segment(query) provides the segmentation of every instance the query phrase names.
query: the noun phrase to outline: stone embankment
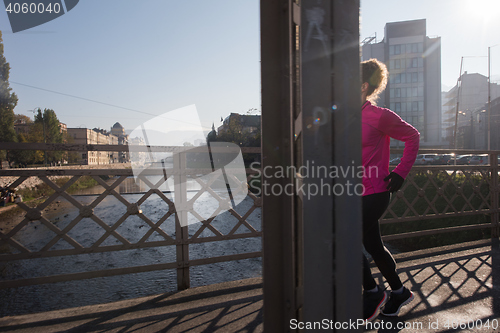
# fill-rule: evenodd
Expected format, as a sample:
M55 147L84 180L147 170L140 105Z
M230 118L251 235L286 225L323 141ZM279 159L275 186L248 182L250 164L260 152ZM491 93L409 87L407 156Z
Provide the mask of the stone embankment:
M124 169L131 168L131 163L115 163L117 164L93 165L81 165L63 166L47 167L47 169L102 169ZM26 188L33 188L37 185L43 182L37 177L30 177L15 189L19 190ZM0 187L5 187L13 183L18 177L9 177L0 177ZM53 180L59 178L68 176L49 176L49 179ZM25 168L24 170L33 170L44 169L46 168Z

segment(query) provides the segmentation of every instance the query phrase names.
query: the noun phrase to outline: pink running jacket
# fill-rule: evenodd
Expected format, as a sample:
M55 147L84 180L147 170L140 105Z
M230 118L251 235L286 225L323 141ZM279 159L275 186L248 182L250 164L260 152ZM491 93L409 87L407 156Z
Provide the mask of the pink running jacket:
M419 143L420 133L411 125L403 120L395 113L391 110L372 105L370 101L366 101L362 107L362 163L365 170L362 182L364 189L363 196L387 191L387 186L390 182L382 180L389 174L390 142L391 137L405 143L402 160L393 171L405 178L409 173L411 168L415 162L419 147Z

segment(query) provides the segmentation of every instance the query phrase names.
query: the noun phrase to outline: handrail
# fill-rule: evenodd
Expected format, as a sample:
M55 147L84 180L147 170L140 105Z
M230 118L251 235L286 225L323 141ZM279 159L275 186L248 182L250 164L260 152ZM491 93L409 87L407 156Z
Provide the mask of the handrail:
M37 283L47 283L67 279L71 280L172 268L176 269L178 276L178 289L189 288L189 267L216 262L258 257L263 254L259 251L226 256L220 256L189 260L189 248L191 244L235 239L262 237L262 231L252 227L247 220L251 212L261 207L261 198L250 193L251 206L246 213L229 210L230 214L237 219L236 228L227 233L220 232L212 226L213 219L202 220L198 231L187 233L187 229L179 228L174 235L163 235L163 239L152 242L141 241L137 243L127 242L118 235L116 230L127 216L135 215L142 219L152 232L159 231L162 221L155 223L142 212L139 206L150 196L154 194L159 196L167 208L165 220L170 216L176 217L174 202L163 194L158 188L162 185L149 183L150 188L137 203L130 202L114 190L127 178L133 175L132 169L118 169L61 168L57 169L12 169L0 170L0 177L8 176L17 178L13 184L17 186L23 183L27 178L35 175L56 192L37 207L31 208L22 202L19 206L26 211L25 220L12 231L4 232L0 231L0 244L8 244L18 250L14 254L0 254L0 261L16 260L117 251L146 248L157 246L175 246L178 255L176 261L150 266L141 266L126 268L67 274L63 276L0 282L0 288L29 285ZM428 220L488 214L491 218L490 223L482 223L398 233L384 236L385 240L390 240L468 230L491 228L493 237L499 237L499 168L497 164L492 165L464 166L414 166L401 190L396 193L381 221L382 224L402 223L420 220ZM106 235L121 239L121 244L102 246L103 241L90 247L79 247L76 242L69 237L66 229L60 229L44 218L43 209L59 197L63 197L74 205L79 210L81 218L91 218L105 229ZM56 234L58 239L65 239L73 248L50 250L50 246L37 252L28 249L17 242L15 236L18 231L38 219ZM93 177L105 190L92 204L84 206L77 202L66 192L67 188L79 178L84 175ZM109 226L93 214L93 209L107 196L113 196L125 205L127 213L115 225ZM61 149L87 149L91 150L122 149L128 146L107 145L28 144L0 143L0 149ZM420 153L441 153L453 151L459 153L483 153L485 151L420 149ZM153 147L159 151L185 152L191 151L192 147ZM58 186L48 177L52 176L65 176L71 178L66 185ZM244 147L240 150L245 153L260 153L260 147ZM104 182L99 176L115 176L116 180L111 184ZM214 235L209 237L199 237L200 230L212 230ZM190 172L181 173L172 171L170 177L185 176ZM487 151L491 158L496 159L500 151ZM255 169L247 169L248 180L255 173ZM243 225L249 232L241 233L235 231ZM419 208L415 205L422 199L426 204ZM397 212L396 205L403 205L405 210ZM406 197L412 191L416 193L414 197ZM147 171L139 177L146 178Z

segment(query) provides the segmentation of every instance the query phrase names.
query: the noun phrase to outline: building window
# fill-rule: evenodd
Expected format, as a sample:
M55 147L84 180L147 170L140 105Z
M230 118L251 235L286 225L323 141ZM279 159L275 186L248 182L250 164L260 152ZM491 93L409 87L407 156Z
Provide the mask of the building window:
M394 46L392 45L390 46L389 47L389 53L390 55L394 55Z
M400 59L397 59L393 62L395 62L395 67L396 69L400 69L401 67L400 63Z
M418 89L418 97L423 97L424 93L424 89L423 86L419 86Z
M424 80L424 74L423 72L419 72L418 75L418 80L419 82L423 82Z
M396 102L395 105L395 111L399 113L400 111L401 113L401 104L400 102Z
M394 91L394 97L399 98L401 97L401 90L400 88L396 88Z
M410 67L414 68L417 68L418 66L418 58L412 58L412 66Z
M401 49L400 45L395 45L394 52L394 54L399 55L401 53Z
M418 91L417 87L412 87L412 97L417 97L418 95Z
M421 68L423 67L423 58L418 58L418 67Z
M395 78L395 83L401 83L401 74L397 74Z
M423 101L419 101L418 104L419 111L423 111L424 109L424 103Z
M418 82L418 73L414 72L412 74L412 82L414 83Z
M418 47L419 49L418 44L418 43L412 43L412 53L418 53Z
M412 104L412 111L418 111L418 103L417 101L413 101Z

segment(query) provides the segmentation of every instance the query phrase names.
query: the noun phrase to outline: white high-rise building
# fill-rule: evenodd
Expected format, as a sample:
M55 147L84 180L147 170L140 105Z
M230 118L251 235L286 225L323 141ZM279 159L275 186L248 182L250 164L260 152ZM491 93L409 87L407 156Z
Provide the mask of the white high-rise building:
M441 41L440 37L429 38L426 34L426 19L387 23L385 27L385 37L380 43L372 40L362 46L362 59L367 60L371 58L375 58L385 63L389 69L390 77L385 93L381 95L377 105L389 108L418 129L421 134L421 146L436 147L443 146L442 138L441 115Z

